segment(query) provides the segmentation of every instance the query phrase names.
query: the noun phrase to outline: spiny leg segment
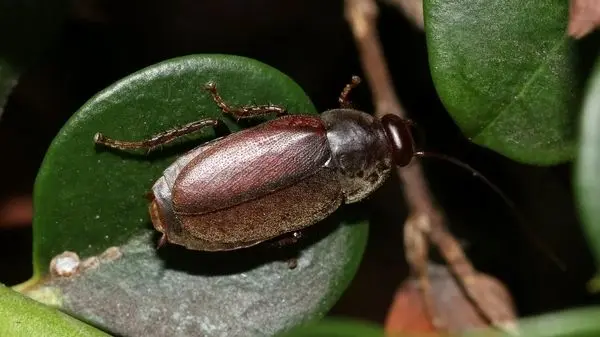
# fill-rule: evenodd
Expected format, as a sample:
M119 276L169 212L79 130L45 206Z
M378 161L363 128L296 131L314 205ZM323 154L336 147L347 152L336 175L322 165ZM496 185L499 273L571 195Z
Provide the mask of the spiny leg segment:
M211 95L217 106L225 113L229 113L238 120L248 118L260 116L275 113L279 117L287 114L287 109L281 106L269 104L265 105L248 105L237 107L229 105L225 102L218 92L214 82L208 82L205 86L205 88Z
M223 123L219 119L203 119L189 123L185 125L168 130L154 135L145 140L137 141L127 141L112 139L103 135L102 133L96 133L94 137L94 142L108 147L121 150L134 149L146 149L150 151L157 147L171 142L181 137L207 127L216 127Z
M351 108L351 103L348 97L351 91L359 85L361 81L360 77L356 76L352 76L351 82L347 84L346 85L342 91L338 99L341 108Z

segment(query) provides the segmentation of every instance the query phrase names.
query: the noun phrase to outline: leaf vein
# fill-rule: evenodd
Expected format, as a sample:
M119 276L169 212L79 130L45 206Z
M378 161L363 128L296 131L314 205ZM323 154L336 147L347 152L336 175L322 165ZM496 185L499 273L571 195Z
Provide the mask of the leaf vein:
M529 88L535 81L543 72L544 67L548 66L549 60L548 62L549 57L556 53L556 52L567 39L565 38L560 38L554 45L551 49L547 56L540 64L535 71L530 77L523 85L521 89L512 101L505 107L498 111L498 112L494 118L476 134L470 139L475 139L477 138L496 123L496 122L500 120L503 115L506 114L515 103L515 102L519 101Z

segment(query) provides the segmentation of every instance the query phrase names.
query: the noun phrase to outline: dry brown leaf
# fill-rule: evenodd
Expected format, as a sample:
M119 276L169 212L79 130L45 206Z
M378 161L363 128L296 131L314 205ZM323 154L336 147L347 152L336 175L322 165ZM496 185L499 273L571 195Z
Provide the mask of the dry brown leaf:
M600 26L600 0L571 0L570 4L570 8L568 30L568 34L572 37L579 39L589 34Z
M487 327L489 323L467 297L447 268L439 265L430 265L429 269L434 308L446 327L448 333L459 333L474 329ZM397 291L393 302L388 312L385 323L386 333L390 336L401 333L429 333L433 336L441 336L435 330L431 322L425 307L417 279L409 279L402 284ZM475 278L471 286L477 293L486 294L479 297L480 301L479 305L493 307L495 311L500 312L506 317L507 322L515 322L517 316L515 312L512 298L505 286L499 280L479 272Z
M0 228L8 228L25 227L31 225L33 212L32 201L31 195L22 195L20 196L11 196L4 200L0 200Z

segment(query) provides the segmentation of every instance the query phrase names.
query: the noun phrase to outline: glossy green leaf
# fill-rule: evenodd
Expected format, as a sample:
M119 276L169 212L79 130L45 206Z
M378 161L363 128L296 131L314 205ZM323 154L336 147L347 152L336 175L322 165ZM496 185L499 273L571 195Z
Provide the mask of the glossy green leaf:
M536 337L595 337L600 335L600 322L598 318L600 314L600 307L591 307L561 311L522 319L517 322L519 336ZM277 337L382 337L386 335L383 329L375 324L356 320L333 318L327 318L321 321L296 328ZM516 335L506 332L502 332L494 328L487 328L480 330L475 330L463 333L444 334L444 336L451 337L510 337ZM440 335L429 332L427 333L395 333L388 336L401 337L432 337Z
M7 337L29 337L33 336L56 337L108 337L109 335L64 313L37 302L20 294L1 284L0 285L0 336Z
M329 318L315 323L309 324L295 328L291 331L282 334L277 337L384 337L385 335L383 328L372 323L349 319Z
M600 263L600 143L600 57L587 85L580 124L580 128L579 151L575 166L575 185L577 201L584 230L589 243L597 263Z
M233 119L223 116L202 86L210 80L216 83L223 98L232 104L271 103L285 105L291 113L316 113L316 109L302 89L284 74L264 64L246 58L222 55L194 55L166 61L142 70L116 83L95 96L73 115L50 146L36 180L34 195L34 260L35 280L47 274L49 263L53 256L67 250L76 252L83 258L98 254L112 246L119 246L124 256L115 261L103 263L72 278L52 278L43 285L60 289L62 308L120 334L152 336L177 335L181 330L214 336L267 336L325 314L341 294L353 276L360 261L366 240L367 224L350 219L347 212L338 212L326 221L311 227L302 245L297 269L289 270L280 251L261 247L225 253L201 253L170 245L156 252L157 237L150 223L145 195L165 168L182 152L217 136L211 128L171 146L167 146L148 155L142 152L125 153L94 146L92 138L99 131L112 138L136 140L205 117L222 118L232 131L240 129Z
M600 335L600 320L598 320L600 313L600 307L589 307L555 312L547 314L521 319L518 323L518 330L519 336L536 337L594 337ZM482 331L476 331L462 334L463 337L511 337L516 334L505 332L501 332L491 329L487 329Z
M568 1L544 0L533 1L511 0L499 1L477 0L424 0L425 25L431 72L437 91L443 103L464 134L475 143L484 146L519 162L531 164L550 165L571 160L575 155L576 120L578 112L573 43L565 34L568 17Z
M17 82L20 72L37 59L43 51L47 49L49 45L58 33L67 8L67 2L63 0L23 0L19 1L9 0L0 0L0 118L7 99L10 93Z

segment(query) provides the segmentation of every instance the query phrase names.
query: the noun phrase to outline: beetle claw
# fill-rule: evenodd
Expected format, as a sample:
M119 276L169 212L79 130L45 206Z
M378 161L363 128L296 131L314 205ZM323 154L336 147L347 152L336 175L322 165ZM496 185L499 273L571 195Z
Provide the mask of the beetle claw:
M286 261L289 269L295 269L297 267L298 263L298 262L297 258L291 258Z
M103 144L104 142L105 137L104 136L102 133L99 132L94 135L93 140L95 144Z
M210 81L211 82L206 83L204 86L205 89L210 91L214 91L216 88L216 84L214 82Z

